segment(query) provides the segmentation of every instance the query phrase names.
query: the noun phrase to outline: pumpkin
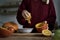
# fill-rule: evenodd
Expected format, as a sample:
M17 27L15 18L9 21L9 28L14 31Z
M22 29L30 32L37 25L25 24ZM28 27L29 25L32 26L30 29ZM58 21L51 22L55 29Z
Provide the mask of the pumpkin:
M16 23L12 22L6 22L1 26L4 28L6 28L13 32L17 31L18 29L18 25Z
M52 34L53 33L49 30L42 30L42 34L45 36L51 36Z
M48 24L44 22L39 22L41 23L37 23L35 26L35 27L38 32L43 32L41 31L47 29L48 31Z
M12 35L12 32L5 28L0 28L0 37L7 37Z

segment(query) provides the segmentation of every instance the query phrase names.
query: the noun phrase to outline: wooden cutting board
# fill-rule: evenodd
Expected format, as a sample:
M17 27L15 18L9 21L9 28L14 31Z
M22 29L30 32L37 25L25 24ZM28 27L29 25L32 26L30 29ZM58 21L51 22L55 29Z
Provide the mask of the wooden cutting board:
M13 33L13 35L42 35L42 33Z
M52 39L51 35L50 37L42 36L42 34L40 33L14 33L10 36L5 38L0 38L0 40L52 40Z
M13 33L13 36L35 36L33 37L40 36L46 37L48 36L45 36L41 33ZM51 36L53 35L49 36L48 37L53 37Z

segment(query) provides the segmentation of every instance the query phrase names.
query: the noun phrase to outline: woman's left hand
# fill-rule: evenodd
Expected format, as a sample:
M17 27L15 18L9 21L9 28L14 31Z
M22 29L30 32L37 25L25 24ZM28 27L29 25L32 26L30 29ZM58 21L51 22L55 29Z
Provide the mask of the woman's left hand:
M31 21L31 12L30 14L27 10L23 10L22 15L24 18L24 19L28 21L28 23L31 23L30 19Z
M46 2L46 4L49 4L49 0L42 0L42 2Z

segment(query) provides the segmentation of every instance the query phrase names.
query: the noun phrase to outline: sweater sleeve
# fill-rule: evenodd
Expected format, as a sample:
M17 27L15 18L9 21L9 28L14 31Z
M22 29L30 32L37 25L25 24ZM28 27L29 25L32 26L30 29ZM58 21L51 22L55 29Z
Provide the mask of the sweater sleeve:
M23 10L26 10L26 0L23 0L19 7L17 12L17 16L16 17L19 24L24 25L26 22L27 21L23 18L22 13Z
M50 29L50 30L54 29L54 25L56 20L56 15L54 5L52 0L50 0L49 7L49 12L47 21L49 25Z

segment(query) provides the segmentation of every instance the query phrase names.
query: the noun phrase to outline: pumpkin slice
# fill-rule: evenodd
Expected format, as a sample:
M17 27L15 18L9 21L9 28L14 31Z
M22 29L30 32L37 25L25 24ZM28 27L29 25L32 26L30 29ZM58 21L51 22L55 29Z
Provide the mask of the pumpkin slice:
M42 34L45 36L51 36L52 34L53 33L49 30L42 30Z
M2 26L3 28L10 29L14 29L14 31L17 31L18 29L18 25L16 23L12 22L5 22Z
M47 21L45 21L43 22L38 23L35 25L35 29L36 28L38 32L43 32L41 31L47 29L48 31L48 26Z
M12 32L5 28L0 28L0 37L7 37L12 35Z

